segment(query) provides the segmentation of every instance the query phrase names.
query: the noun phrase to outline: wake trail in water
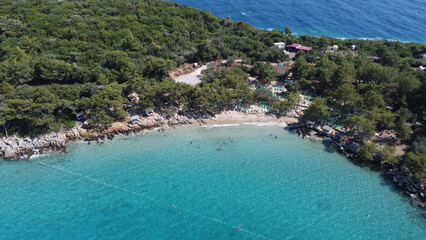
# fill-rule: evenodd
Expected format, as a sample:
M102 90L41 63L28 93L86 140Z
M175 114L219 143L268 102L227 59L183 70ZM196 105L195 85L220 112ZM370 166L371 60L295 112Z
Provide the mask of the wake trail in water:
M68 173L68 174L80 177L85 178L96 183L104 185L108 187L123 191L134 195L139 196L160 204L164 204L164 206L171 207L175 209L181 210L194 215L202 217L207 219L224 225L229 227L251 235L255 237L268 240L272 240L272 239L256 233L243 229L239 227L220 220L186 208L179 207L178 205L174 204L171 205L165 202L161 201L157 199L144 194L140 193L124 188L107 183L79 173L52 165L42 162L37 162L38 164L56 169L60 171Z

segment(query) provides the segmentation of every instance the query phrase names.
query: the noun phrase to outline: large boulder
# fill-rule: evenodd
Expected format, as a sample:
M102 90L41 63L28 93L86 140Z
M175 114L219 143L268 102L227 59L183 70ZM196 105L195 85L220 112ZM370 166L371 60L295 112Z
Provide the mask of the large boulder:
M18 144L20 149L31 149L35 146L34 145L31 139L29 138L25 138L27 139L18 139Z
M3 154L4 158L8 160L17 159L17 154L16 150L10 147L6 147L3 151Z
M72 128L72 129L66 132L66 138L73 140L78 139L81 137L80 134L80 133L77 128Z

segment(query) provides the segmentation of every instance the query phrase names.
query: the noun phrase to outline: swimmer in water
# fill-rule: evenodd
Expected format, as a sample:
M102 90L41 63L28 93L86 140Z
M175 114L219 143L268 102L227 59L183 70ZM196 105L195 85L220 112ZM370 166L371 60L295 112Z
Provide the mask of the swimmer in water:
M198 148L200 148L200 145L198 145Z
M220 148L219 146L217 150L222 150L221 146Z
M194 142L192 141L189 143L192 144Z

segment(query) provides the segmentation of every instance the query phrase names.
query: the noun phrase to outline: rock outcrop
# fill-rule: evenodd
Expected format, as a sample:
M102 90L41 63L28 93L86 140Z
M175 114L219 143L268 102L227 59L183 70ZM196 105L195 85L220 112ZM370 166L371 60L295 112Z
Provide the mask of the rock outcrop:
M342 136L336 137L336 133L332 138L324 138L330 140L329 142L333 144L340 153L353 160L376 166L377 169L384 170L388 169L386 175L394 182L396 187L405 192L405 194L411 198L413 204L426 209L426 194L425 185L422 183L413 181L410 177L410 173L404 169L404 165L398 165L387 162L379 155L375 157L374 161L367 162L359 156L359 152L362 146L349 137L342 133L337 133ZM310 128L302 122L298 122L300 123L288 125L289 130L295 130L302 136L306 136ZM314 128L318 135L322 135L322 130L316 126Z
M418 204L424 208L426 208L426 199L425 197L426 193L425 189L425 185L421 183L417 183L413 181L409 178L409 172L405 171L403 166L399 166L394 164L389 164L389 170L387 174L397 186L405 190L407 195L408 195L414 200L418 202Z
M67 138L66 133L54 133L56 132L48 134L33 138L22 138L14 135L8 138L2 138L0 142L0 156L3 156L6 160L20 159L24 157L30 157L35 154L42 154L47 151L54 150L58 150L65 149Z
M193 122L188 117L181 115L176 115L164 117L158 114L154 114L146 118L141 118L137 123L133 124L126 121L122 122L116 122L102 129L98 128L88 129L83 128L81 124L67 131L63 131L59 133L52 133L32 138L24 138L17 136L4 137L0 141L0 156L7 160L18 160L24 158L30 158L34 155L44 154L50 151L66 150L66 144L71 141L78 141L82 140L89 141L95 141L102 144L106 138L113 139L114 135L135 133L146 129L150 129L167 125L172 126L190 124Z

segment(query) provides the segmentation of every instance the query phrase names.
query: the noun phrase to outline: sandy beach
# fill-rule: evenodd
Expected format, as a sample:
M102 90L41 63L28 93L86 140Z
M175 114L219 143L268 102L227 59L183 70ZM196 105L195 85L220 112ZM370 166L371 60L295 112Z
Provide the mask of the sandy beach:
M83 124L79 123L73 128L66 131L62 131L58 133L52 133L33 138L24 138L17 136L4 137L0 143L0 157L7 159L19 159L47 153L53 150L65 150L67 142L74 141L95 141L103 144L107 136L110 140L114 135L141 132L148 129L184 126L204 126L227 125L239 125L280 126L284 127L288 124L293 123L299 120L293 117L281 117L277 118L276 116L262 113L248 113L237 111L225 111L213 117L197 119L193 119L176 114L167 118L157 113L155 113L148 117L141 117L136 124L132 124L129 117L111 124L107 128L99 129L96 128L90 129L83 128Z
M202 121L204 125L215 125L238 124L250 124L263 123L263 125L273 125L282 124L283 126L286 124L298 122L298 119L294 117L289 117L285 116L277 118L275 115L264 114L262 113L252 114L248 114L243 112L235 111L225 111L212 118L208 119L203 119Z

